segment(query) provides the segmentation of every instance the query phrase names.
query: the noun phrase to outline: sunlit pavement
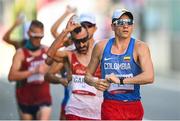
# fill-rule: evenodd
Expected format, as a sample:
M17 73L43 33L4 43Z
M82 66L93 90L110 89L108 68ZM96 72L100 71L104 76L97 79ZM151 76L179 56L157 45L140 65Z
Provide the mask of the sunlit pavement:
M180 120L180 104L179 106L180 98L180 79L176 78L177 79L167 78L169 77L156 76L155 83L150 85L143 85L141 90L142 96L142 100L144 107L145 113L144 120ZM14 94L14 84L11 84L6 81L8 80L1 80L0 83L0 119L13 120L11 119L18 120L18 114L16 108L16 104ZM59 119L60 103L62 99L63 95L63 87L60 85L52 85L51 92L52 92L53 100L53 108L52 119L55 120Z
M13 84L7 83L7 80L0 80L0 120L17 120L19 119L17 110L16 105L15 95L14 90L15 85ZM52 119L56 120L59 119L60 105L61 102L63 97L63 87L60 85L51 85L51 91L53 99L53 107L52 105L53 110L52 115Z

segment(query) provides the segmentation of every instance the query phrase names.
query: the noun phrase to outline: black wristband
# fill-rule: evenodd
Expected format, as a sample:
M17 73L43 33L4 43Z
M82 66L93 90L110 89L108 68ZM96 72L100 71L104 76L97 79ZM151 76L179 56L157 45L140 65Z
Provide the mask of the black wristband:
M119 77L120 83L121 85L125 85L124 84L123 80L126 78L122 77Z

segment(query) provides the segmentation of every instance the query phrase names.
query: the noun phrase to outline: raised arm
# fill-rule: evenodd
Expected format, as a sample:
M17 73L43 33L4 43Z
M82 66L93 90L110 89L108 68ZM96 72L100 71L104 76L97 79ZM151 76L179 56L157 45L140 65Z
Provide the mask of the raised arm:
M51 61L47 61L55 57L56 54L58 49L64 46L64 44L67 39L65 39L68 33L69 33L75 29L77 27L81 25L72 22L72 19L73 15L69 20L66 27L55 40L52 44L48 50L47 54L48 56L48 58L46 62L49 66L49 62Z
M14 23L6 33L4 34L3 39L3 40L9 44L13 45L16 49L20 47L22 47L22 42L19 42L15 40L11 39L11 37L10 37L13 31L18 25L22 24L22 18L21 20L18 16L16 20Z
M67 16L71 14L71 13L75 13L76 12L76 8L73 8L69 6L68 7L67 5L66 10L61 17L57 19L57 20L53 25L51 28L51 32L54 38L57 38L59 34L57 30L58 30L58 28Z

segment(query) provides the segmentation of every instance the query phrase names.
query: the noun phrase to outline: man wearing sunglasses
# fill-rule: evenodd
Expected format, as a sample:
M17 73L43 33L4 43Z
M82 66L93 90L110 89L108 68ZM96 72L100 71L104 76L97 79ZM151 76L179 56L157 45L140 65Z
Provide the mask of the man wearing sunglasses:
M90 85L94 86L97 89L104 91L104 100L102 104L102 120L142 120L144 111L141 102L140 89L140 85L146 84L153 83L154 77L153 66L149 49L147 44L139 40L135 39L131 37L133 30L134 19L132 13L124 9L118 9L114 11L112 18L112 30L114 31L115 37L108 40L99 42L94 48L92 53L91 60L87 68L87 72L85 77L85 81ZM105 81L109 82L110 86L104 85L101 81L103 80L94 80L93 75L99 63L101 64L102 79L103 78L105 83Z
M86 120L90 119L92 120L97 119L101 119L101 104L103 99L102 92L98 90L91 86L87 85L84 81L84 75L86 71L86 68L90 60L91 55L94 43L94 40L92 40L93 33L89 34L88 29L92 29L92 25L91 27L89 26L91 18L90 20L88 17L83 16L83 20L80 16L81 25L78 23L74 23L72 20L73 17L70 19L65 30L59 36L51 46L52 47L47 51L52 53L48 53L48 57L54 58L54 56L58 56L60 58L66 58L67 62L71 65L69 65L70 71L68 75L67 79L69 82L69 86L71 90L70 93L70 97L67 104L65 108L66 118L68 120ZM55 48L57 43L62 45L62 39L69 33L71 33L71 38L76 48L76 50L72 51L57 51L58 48L54 49ZM64 79L56 77L52 75L53 70L53 66L56 67L56 65L51 65L50 69L46 75L47 80L57 82L61 83L64 82ZM100 69L99 67L96 71L94 76L100 78ZM55 55L53 55L51 50L52 48L54 54L55 51ZM92 22L94 23L95 23L95 22L94 18ZM93 25L95 28L95 24Z
M31 23L28 33L30 39L27 42L24 47L17 50L13 58L13 62L8 76L9 81L15 81L16 83L16 96L20 118L20 119L25 120L34 120L32 119L41 120L47 120L50 118L51 112L51 99L49 83L45 81L44 80L44 74L48 71L48 67L45 63L47 47L42 46L41 43L41 39L43 38L44 34L44 28L43 24L39 21L34 19Z

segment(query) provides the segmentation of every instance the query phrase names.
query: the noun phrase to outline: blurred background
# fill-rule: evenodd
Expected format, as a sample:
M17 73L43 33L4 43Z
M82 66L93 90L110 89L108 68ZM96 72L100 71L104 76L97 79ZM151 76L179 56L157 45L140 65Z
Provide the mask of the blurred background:
M0 119L15 119L15 120L19 119L16 108L16 103L14 93L14 83L9 83L7 79L7 75L12 62L12 57L15 52L15 48L13 46L9 45L2 40L2 37L6 31L11 27L17 16L22 17L25 23L16 28L11 37L21 41L23 37L26 37L27 23L33 19L37 19L43 22L45 26L45 35L43 39L42 44L49 46L54 40L50 32L50 28L54 23L64 12L67 5L77 8L77 15L78 15L84 12L89 12L94 13L96 17L98 30L95 35L97 41L113 36L111 28L111 19L112 13L115 8L125 8L129 10L133 13L135 20L135 26L133 36L134 37L148 43L151 53L155 71L155 82L150 85L144 85L141 90L143 103L145 112L144 120L180 120L180 57L178 53L180 52L180 6L180 0L97 0L27 0L0 0ZM56 120L59 118L60 104L63 97L63 87L60 85L51 85L51 91L53 98L53 110L52 119ZM59 33L66 25L68 17L59 28Z

